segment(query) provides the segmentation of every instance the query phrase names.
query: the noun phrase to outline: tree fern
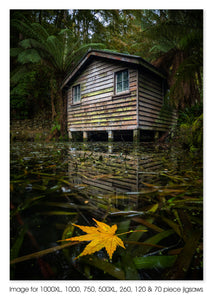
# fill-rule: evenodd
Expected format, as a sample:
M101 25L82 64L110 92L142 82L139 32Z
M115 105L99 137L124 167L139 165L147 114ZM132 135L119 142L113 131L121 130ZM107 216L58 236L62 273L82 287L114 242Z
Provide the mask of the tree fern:
M20 53L19 54L17 60L18 62L22 64L31 63L36 63L40 62L41 58L37 50L33 49L27 49L25 50L24 50Z
M60 120L60 125L62 136L65 132L66 116L65 114L64 102L60 88L63 80L68 72L70 72L74 65L80 57L90 47L99 47L103 45L99 43L83 44L80 40L73 36L73 32L69 29L62 29L59 33L54 35L48 33L47 29L38 23L32 23L14 20L12 25L17 27L23 34L25 38L19 42L19 48L10 50L12 55L17 57L17 62L23 65L39 63L45 64L48 68L49 72L51 102L53 111L53 116L55 116L55 107L54 102L58 101ZM55 89L51 83L56 81L57 88Z
M200 92L202 88L202 72L203 46L202 42L203 36L202 11L193 11L176 10L172 11L166 11L161 19L160 12L151 14L152 19L147 23L142 36L150 41L150 53L152 53L153 63L156 66L164 70L168 75L168 80L170 87L170 100L178 107L183 107L186 105L192 105L197 101L201 101L201 96Z

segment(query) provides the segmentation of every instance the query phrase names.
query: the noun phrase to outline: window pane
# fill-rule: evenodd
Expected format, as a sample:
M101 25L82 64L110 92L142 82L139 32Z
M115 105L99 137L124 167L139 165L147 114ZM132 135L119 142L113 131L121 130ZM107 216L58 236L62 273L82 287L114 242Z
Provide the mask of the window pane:
M122 82L122 72L118 72L117 75L117 82Z
M122 81L121 83L117 83L117 92L121 92L122 90Z
M128 79L128 71L124 71L123 74L123 81L127 81Z
M123 84L123 90L128 90L129 87L128 82L129 81L124 81Z
M77 93L79 99L80 97L80 85L78 85L77 88Z
M73 103L79 102L80 100L80 85L76 85L78 86L74 86L73 89Z
M124 70L126 71L121 71L116 73L116 92L120 92L125 91L129 89L129 85L128 70Z

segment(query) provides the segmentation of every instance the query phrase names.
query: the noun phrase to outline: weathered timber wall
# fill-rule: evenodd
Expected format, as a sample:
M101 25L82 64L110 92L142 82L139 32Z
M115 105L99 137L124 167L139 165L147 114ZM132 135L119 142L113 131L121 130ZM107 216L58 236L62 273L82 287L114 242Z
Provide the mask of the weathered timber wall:
M125 65L121 62L112 63L112 62L101 59L96 59L90 63L76 80L72 84L72 85L68 91L67 97L68 103L68 130L75 131L86 131L109 130L118 130L133 129L137 127L137 115L136 110L137 104L137 70L133 68L128 68L129 72L129 92L122 95L115 95L114 90L114 72L125 69ZM72 87L77 84L81 84L81 102L78 104L72 104Z
M164 89L163 82L161 78L144 70L139 70L139 86L138 97L139 99L138 110L139 128L145 130L165 131L169 129L176 121L176 115L172 110L168 110L168 108L164 108L163 104L164 94Z

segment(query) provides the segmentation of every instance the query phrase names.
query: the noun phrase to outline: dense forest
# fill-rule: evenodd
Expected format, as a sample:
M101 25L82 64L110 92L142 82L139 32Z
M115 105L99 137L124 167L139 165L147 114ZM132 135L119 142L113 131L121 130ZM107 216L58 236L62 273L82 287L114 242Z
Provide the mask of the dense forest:
M60 88L63 81L83 55L90 49L101 49L141 56L167 74L169 87L165 101L176 108L180 114L179 122L183 134L189 136L193 130L201 132L196 136L195 147L202 139L202 117L203 73L203 10L76 10L10 10L10 47L11 63L10 96L11 119L30 119L42 111L46 111L46 117L52 119L61 136L66 136L66 103ZM189 144L195 143L190 140Z

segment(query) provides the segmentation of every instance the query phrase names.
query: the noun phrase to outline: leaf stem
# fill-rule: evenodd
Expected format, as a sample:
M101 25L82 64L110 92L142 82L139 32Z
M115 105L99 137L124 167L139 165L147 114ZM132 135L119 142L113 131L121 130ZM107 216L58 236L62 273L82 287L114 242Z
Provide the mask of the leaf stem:
M122 235L135 232L145 232L148 230L130 230L130 231L122 233L116 234L118 237L118 235Z

